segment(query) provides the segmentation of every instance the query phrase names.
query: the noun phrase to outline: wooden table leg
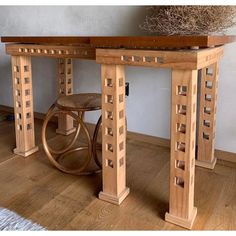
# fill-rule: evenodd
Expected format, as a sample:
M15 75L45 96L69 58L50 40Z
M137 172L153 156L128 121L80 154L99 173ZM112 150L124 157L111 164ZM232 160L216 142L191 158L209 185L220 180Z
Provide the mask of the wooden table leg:
M71 95L73 92L73 62L71 58L61 58L63 59L58 59L58 95L60 96ZM73 119L72 117L65 114L60 114L58 117L58 129L55 131L59 134L66 135L72 134L75 130L75 128L73 124Z
M176 70L178 69L172 71L172 98L171 133L171 143L170 178L170 198L169 213L166 213L165 219L167 221L186 228L191 228L195 219L198 210L194 206L194 189L195 167L195 156L196 114L197 92L197 70Z
M102 65L102 135L102 144L103 166L103 190L99 194L99 198L106 201L119 205L126 197L129 193L129 188L126 187L126 139L125 116L125 80L124 67L117 65Z
M33 100L32 80L31 61L31 57L25 56L12 56L12 68L13 90L14 102L15 122L16 144L16 148L14 149L14 153L25 157L30 155L38 150L38 148L35 144L34 123Z
M205 167L206 168L213 169L216 163L216 159L214 155L215 128L216 120L216 108L217 98L218 80L218 76L219 70L218 61L210 66L206 67L201 70L201 80L200 103L199 121L198 146L198 153L196 163L197 166Z

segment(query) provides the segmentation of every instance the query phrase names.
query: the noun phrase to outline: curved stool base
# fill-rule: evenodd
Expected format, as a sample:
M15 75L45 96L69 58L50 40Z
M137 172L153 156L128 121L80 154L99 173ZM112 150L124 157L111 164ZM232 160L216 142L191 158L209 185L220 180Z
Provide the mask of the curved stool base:
M78 111L78 116L72 111L59 109L56 103L51 106L46 115L45 122L44 120L42 131L42 141L44 150L51 164L61 171L69 174L80 175L89 175L99 173L101 172L102 165L98 159L96 152L97 140L97 136L93 135L93 140L90 136L88 129L83 121L84 112ZM46 132L47 126L52 117L60 114L64 114L71 116L76 122L78 126L71 130L71 133L75 133L70 143L66 147L59 150L53 150L48 144L46 138ZM86 159L82 165L76 169L71 169L64 166L59 162L61 158L65 158L65 156L71 153L76 152L83 150L88 150L88 154L86 157ZM82 147L72 148L78 138L81 129L83 130L86 136L88 146ZM91 171L86 170L89 165L91 161L92 157L99 168ZM99 128L101 124L101 116L97 123L94 133L98 134ZM62 135L69 135L63 132ZM93 149L95 151L95 155L94 153ZM58 134L58 129L57 132Z

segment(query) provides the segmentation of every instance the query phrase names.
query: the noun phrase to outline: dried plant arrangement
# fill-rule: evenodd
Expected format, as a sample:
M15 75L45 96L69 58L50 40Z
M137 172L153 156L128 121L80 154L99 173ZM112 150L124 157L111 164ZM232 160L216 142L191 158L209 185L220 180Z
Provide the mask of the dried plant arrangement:
M236 6L153 6L147 8L147 15L144 22L140 27L142 29L150 33L154 33L160 35L203 35L220 34L224 34L227 28L233 27L236 23Z

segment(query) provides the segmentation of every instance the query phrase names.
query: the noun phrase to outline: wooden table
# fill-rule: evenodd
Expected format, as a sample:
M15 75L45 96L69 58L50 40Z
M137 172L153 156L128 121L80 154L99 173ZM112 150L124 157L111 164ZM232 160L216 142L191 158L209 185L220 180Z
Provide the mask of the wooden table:
M223 54L223 45L235 41L235 36L160 36L158 37L2 37L1 41L6 43L6 53L12 56L12 74L15 115L16 145L15 153L23 156L27 156L37 151L39 147L35 145L32 86L31 57L34 56L58 58L58 94L65 95L72 94L73 88L72 58L81 58L94 60L101 65L102 100L103 170L103 188L99 195L100 199L119 205L129 194L129 189L126 185L126 153L125 106L125 74L124 67L129 65L172 69L172 95L171 118L171 154L169 211L164 218L168 221L187 228L191 228L198 210L194 206L194 189L195 165L213 169L215 165L214 149L217 91L218 85L219 61ZM57 132L66 135L74 131L73 123L70 117L60 116ZM198 150L195 162L196 136L196 129L198 129ZM200 76L200 96L200 100L197 100L198 76ZM200 124L196 128L197 110L198 102L200 109L198 118Z

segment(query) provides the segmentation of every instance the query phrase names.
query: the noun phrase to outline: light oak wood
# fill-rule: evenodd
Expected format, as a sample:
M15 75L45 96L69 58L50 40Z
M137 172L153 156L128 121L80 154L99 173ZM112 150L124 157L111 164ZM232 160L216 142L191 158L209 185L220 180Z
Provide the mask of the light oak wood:
M102 93L102 140L103 170L103 187L102 192L99 193L99 198L106 201L119 205L126 197L129 193L129 188L126 187L126 136L125 119L126 115L125 110L125 80L124 67L115 65L102 65L101 73Z
M34 125L33 100L32 78L31 65L31 58L24 56L12 56L12 72L13 94L14 100L15 122L16 144L16 148L14 149L14 153L25 157L30 155L38 150L38 146L35 146Z
M198 145L198 153L197 158L196 165L207 168L213 169L216 163L216 159L214 155L214 150L216 122L217 93L218 87L218 82L219 70L218 61L210 66L206 67L201 70L201 78L200 101L199 122Z
M215 47L215 48L200 50L181 50L163 51L157 50L153 51L118 49L96 49L96 62L102 64L102 68L110 68L110 70L116 66L127 65L138 66L172 68L172 106L171 137L171 157L170 180L170 206L169 211L166 215L166 220L173 223L190 229L194 222L197 212L193 202L194 196L195 161L196 131L197 90L197 70L203 68L207 67L213 63L217 63L223 54L223 47ZM102 73L103 83L112 84L112 75L108 74L107 76ZM112 179L105 176L103 181L110 179L109 182L112 183ZM112 100L112 95L108 95L107 98ZM114 148L119 148L117 143ZM118 127L115 128L118 133ZM112 92L111 88L108 89ZM107 77L107 83L105 80Z
M90 59L94 60L95 58L95 50L94 48L87 45L74 46L70 45L47 45L41 44L43 45L29 44L6 44L6 53L12 55L17 55L42 57L63 58L77 58Z
M138 50L116 49L96 49L96 59L97 63L114 64L121 65L140 66L162 68L187 69L191 69L193 70L200 69L209 65L219 60L219 59L223 54L223 47L218 47L214 48L198 50L158 50L152 51Z
M196 124L197 83L197 70L192 71L190 70L172 70L172 90L171 133L171 155L170 178L170 202L169 211L166 215L165 219L170 222L190 229L192 226L198 210L194 206L194 189L195 167L195 146Z
M193 204L194 174L195 137L196 133L196 84L197 70L208 67L213 64L218 62L223 53L223 46L207 49L196 49L201 45L194 43L195 49L190 50L156 50L158 49L146 51L152 47L142 48L146 50L100 49L96 49L96 61L102 64L102 87L103 105L102 103L103 125L103 191L98 195L102 199L119 205L128 194L129 190L126 186L126 171L125 167L126 161L126 152L125 111L125 90L124 70L123 65L130 65L173 69L173 83L178 82L173 88L172 101L178 114L178 118L174 116L172 111L172 125L170 184L170 205L169 214L166 215L166 220L184 227L191 228L196 214L196 209ZM96 46L90 44L91 37L88 44L75 46L71 45L59 45L14 44L6 45L7 52L12 55L35 56L47 56L67 58L87 58L93 59L93 51ZM178 130L175 136L174 130ZM178 196L177 200L172 196ZM107 47L105 44L100 47ZM208 41L210 38L204 38Z
M217 162L217 160L215 157L212 162L202 161L197 160L195 161L195 165L199 167L211 169L215 169L214 168Z
M58 59L58 95L59 97L63 96L67 96L73 94L73 63L72 58L66 58L64 59ZM73 118L70 116L64 114L60 114L58 117L58 129L55 131L59 134L68 135L74 132L75 132L75 128L73 124Z

